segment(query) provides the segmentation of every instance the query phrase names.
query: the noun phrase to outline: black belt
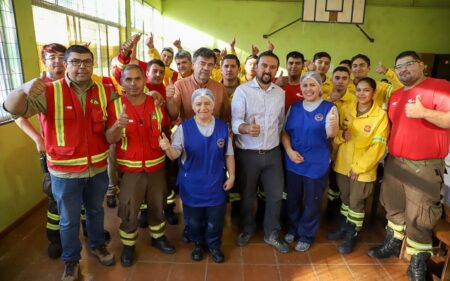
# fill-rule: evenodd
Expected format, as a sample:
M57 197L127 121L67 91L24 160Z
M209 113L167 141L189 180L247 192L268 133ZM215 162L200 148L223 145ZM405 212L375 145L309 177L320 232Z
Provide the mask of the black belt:
M279 147L277 145L276 147L266 150L262 149L255 150L249 149L243 151L253 152L259 154L265 154L274 150Z

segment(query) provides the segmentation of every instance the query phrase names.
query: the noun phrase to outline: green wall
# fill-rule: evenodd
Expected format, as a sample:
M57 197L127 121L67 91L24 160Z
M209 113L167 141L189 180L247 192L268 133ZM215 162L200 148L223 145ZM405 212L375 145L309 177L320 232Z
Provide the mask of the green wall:
M406 49L414 49L420 52L437 53L450 53L450 37L446 35L450 24L450 11L448 7L435 8L423 7L424 8L398 6L392 7L368 5L366 9L366 23L362 26L376 41L371 44L354 25L305 23L299 22L270 37L276 48L275 52L283 59L286 53L292 50L299 50L309 59L316 51L327 50L332 56L334 65L340 60L361 52L371 56L374 65L379 61L391 66L397 53ZM167 45L180 35L185 49L194 50L199 47L199 42L203 42L210 47L224 47L235 35L237 40L238 55L245 58L252 44L256 44L263 51L267 42L261 35L274 31L301 16L301 2L254 1L194 0L189 1L173 0L145 0L156 8L162 11L165 18L164 30L154 32L163 34ZM41 190L41 173L39 167L38 156L33 142L22 133L13 122L0 127L0 193L0 232L38 203L44 196ZM39 72L31 8L31 0L14 0L17 26L24 69L25 81L34 78Z
M361 52L366 54L372 59L374 67L380 61L387 65L392 67L395 56L402 50L413 49L419 52L438 53L450 53L450 38L447 34L450 23L450 8L391 7L368 5L366 9L365 24L361 26L371 37L375 38L375 43L370 43L358 29L355 25L342 24L308 23L298 22L273 35L269 39L275 46L275 52L281 58L284 67L284 57L289 51L296 50L301 51L309 60L315 52L324 50L329 52L332 57L332 64L336 65L339 61ZM209 35L227 42L236 35L237 47L246 51L239 57L244 58L252 44L256 44L261 50L265 49L267 40L263 39L262 35L273 31L301 17L302 2L250 1L203 1L197 0L187 1L165 0L162 8L164 16ZM180 36L182 41L189 40L180 29L164 30L175 37ZM200 46L185 46L191 50Z
M13 122L0 126L0 168L0 210L0 232L2 231L19 218L44 198L41 185L42 177L39 166L39 157L34 142L27 137ZM39 75L38 57L36 51L35 36L33 26L31 4L31 0L14 0L14 6L16 13L16 24L20 46L21 57L23 58L22 66L25 80L29 80ZM32 118L32 123L37 124L36 118Z

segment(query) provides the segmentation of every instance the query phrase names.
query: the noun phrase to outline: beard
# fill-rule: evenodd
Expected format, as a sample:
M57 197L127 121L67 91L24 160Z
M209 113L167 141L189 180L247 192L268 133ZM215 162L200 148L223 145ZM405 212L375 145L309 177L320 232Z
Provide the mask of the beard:
M258 81L261 83L266 84L270 84L272 81L272 75L268 73L264 73L260 76L257 76Z

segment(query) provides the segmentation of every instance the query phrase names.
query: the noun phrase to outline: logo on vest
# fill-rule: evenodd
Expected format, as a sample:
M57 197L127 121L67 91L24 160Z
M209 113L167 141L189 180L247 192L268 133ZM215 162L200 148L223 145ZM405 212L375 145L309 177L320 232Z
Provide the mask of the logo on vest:
M225 143L225 140L221 138L217 140L217 145L219 148L223 148Z
M323 121L324 117L323 114L319 113L314 116L315 121L319 122Z
M366 132L370 132L371 128L371 126L369 125L365 125L364 128L365 133Z
M72 110L74 108L70 105L66 105L68 106L64 106L64 109L68 110Z
M395 101L391 103L391 107L393 107L397 106L397 102Z
M91 103L95 105L99 105L99 103L98 99L94 96L91 100Z

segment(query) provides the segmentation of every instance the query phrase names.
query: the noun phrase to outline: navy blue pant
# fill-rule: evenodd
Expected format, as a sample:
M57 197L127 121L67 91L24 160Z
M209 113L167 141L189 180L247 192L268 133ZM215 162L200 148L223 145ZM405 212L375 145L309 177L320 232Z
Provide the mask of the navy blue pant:
M291 172L287 170L287 210L289 218L289 227L288 232L299 238L299 241L309 243L313 242L320 225L320 213L323 193L326 187L328 175L328 173L318 179L314 179Z
M226 202L218 206L198 207L193 207L183 204L183 211L188 218L189 236L190 239L197 244L206 244L209 249L220 249L226 208Z

